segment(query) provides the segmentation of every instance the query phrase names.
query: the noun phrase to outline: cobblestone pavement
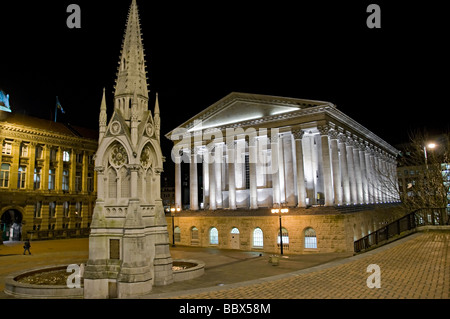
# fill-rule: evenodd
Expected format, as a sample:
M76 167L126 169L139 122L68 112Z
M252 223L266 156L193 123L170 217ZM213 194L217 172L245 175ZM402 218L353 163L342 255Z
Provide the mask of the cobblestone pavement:
M375 250L343 260L336 261L329 264L278 276L278 279L265 279L257 280L252 283L242 283L230 288L219 288L207 289L202 292L196 291L185 292L176 296L160 295L164 298L203 299L299 299L405 299L450 299L450 250L449 246L450 238L450 232L445 232L420 232ZM380 267L381 288L368 288L366 279L374 273L367 271L367 267L373 263Z

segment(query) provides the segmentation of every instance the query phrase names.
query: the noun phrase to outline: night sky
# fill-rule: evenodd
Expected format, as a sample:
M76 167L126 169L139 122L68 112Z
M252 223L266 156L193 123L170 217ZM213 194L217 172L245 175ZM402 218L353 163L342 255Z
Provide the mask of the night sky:
M393 145L408 141L409 131L426 128L431 133L448 130L448 56L448 26L444 8L426 1L419 4L409 1L209 1L138 1L147 65L152 106L155 92L159 92L163 135L232 91L329 101L337 105L339 109ZM67 1L1 1L0 89L9 94L13 111L49 119L54 117L56 95L67 114L57 116L59 121L97 129L102 90L106 86L108 113L112 113L113 89L130 1L71 0ZM381 6L381 29L368 29L366 6L375 2ZM69 29L65 22L70 15L66 10L71 2L81 6L81 29Z

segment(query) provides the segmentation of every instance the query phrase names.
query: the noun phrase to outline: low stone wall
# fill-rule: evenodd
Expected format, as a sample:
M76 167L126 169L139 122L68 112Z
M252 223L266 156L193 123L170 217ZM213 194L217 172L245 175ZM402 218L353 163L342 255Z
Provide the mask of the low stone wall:
M39 285L23 283L16 280L21 276L28 275L38 272L66 269L68 265L59 265L57 266L51 266L14 273L7 276L5 280L5 293L18 298L37 299L79 299L83 298L83 288L69 288L65 285Z
M176 282L182 281L189 280L202 276L204 273L205 263L197 260L180 260L178 259L173 262L195 264L195 266L193 267L180 270L173 271L173 281Z
M337 209L327 207L306 209L290 209L289 213L282 216L282 227L288 231L289 243L284 243L284 254L297 254L343 252L353 252L354 248L353 243L356 240L381 227L385 224L401 216L406 212L396 207L375 207L371 206L364 210L353 212L342 212ZM277 241L280 227L278 215L271 214L268 209L261 210L240 210L232 211L228 210L206 211L184 211L174 216L174 226L180 229L179 240L174 243L181 246L215 247L221 249L236 249L250 251L259 251L269 253L279 253L280 249ZM317 249L305 248L305 231L308 227L314 229L316 235ZM263 247L255 247L253 243L253 231L259 227L263 233ZM210 244L210 231L214 226L218 231L218 244ZM170 240L172 243L172 216L166 216ZM198 229L198 239L192 238L191 231L194 227ZM239 229L239 234L230 234L233 228Z

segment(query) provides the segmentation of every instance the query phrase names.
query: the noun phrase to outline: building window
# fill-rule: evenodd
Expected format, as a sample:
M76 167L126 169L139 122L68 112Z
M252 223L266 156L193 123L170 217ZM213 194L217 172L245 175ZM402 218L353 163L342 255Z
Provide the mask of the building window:
M26 185L26 167L20 166L22 167L19 167L18 175L18 179L17 188L20 189L25 189Z
M62 186L62 190L65 191L69 191L69 170L63 170Z
M245 187L246 189L250 189L250 169L249 156L247 153L245 156Z
M1 165L0 178L0 187L3 188L8 188L9 184L10 174L10 165L8 164L3 164Z
M284 248L288 248L289 246L289 238L287 229L283 227L282 230L282 236L283 246ZM280 247L281 242L280 233L278 230L277 243L278 247Z
M213 245L218 245L218 232L217 228L213 227L212 229L211 227L209 234L210 244Z
M67 217L65 218L69 217L69 202L67 201L65 202L63 202L63 217Z
M26 144L21 144L21 157L28 157L28 145Z
M235 227L235 229L234 227L231 231L231 234L240 234L239 229Z
M34 189L36 190L41 188L41 168L35 168L34 175Z
M63 161L65 162L69 162L70 160L70 155L68 151L63 151Z
M39 201L35 203L34 216L34 218L41 218L41 213L42 201Z
M81 192L82 188L82 172L77 170L76 172L75 181L75 191L77 192Z
M176 226L174 230L174 238L175 242L180 242L181 240L181 231L180 227Z
M11 155L12 153L12 143L4 141L6 142L3 143L2 154L5 155Z
M78 164L82 164L83 162L83 155L81 152L80 154L76 154L76 161Z
M50 202L49 205L49 218L55 218L56 214L56 202Z
M305 245L305 248L316 249L317 249L317 239L315 230L311 228L307 228L305 231L304 235L305 239L304 241Z
M198 229L196 227L192 227L191 230L191 245L197 245L199 244L199 240Z
M82 207L82 202L76 202L75 205L75 213L76 217L81 217Z
M56 161L57 159L57 149L53 148L50 151L50 161Z
M49 172L49 176L48 189L50 190L54 190L55 188L55 169L50 169Z
M43 147L39 145L35 147L37 148L36 149L35 153L36 159L42 159L43 155Z
M253 247L256 248L263 248L263 231L259 228L255 228L253 232Z

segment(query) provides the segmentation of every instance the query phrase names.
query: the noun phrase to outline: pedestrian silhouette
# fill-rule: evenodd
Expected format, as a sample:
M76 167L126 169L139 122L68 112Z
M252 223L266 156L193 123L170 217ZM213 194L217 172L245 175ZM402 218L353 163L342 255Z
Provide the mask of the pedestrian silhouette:
M23 249L24 247L24 252L23 254L24 256L27 250L30 256L31 254L30 249L31 245L29 239L27 239L24 244Z

